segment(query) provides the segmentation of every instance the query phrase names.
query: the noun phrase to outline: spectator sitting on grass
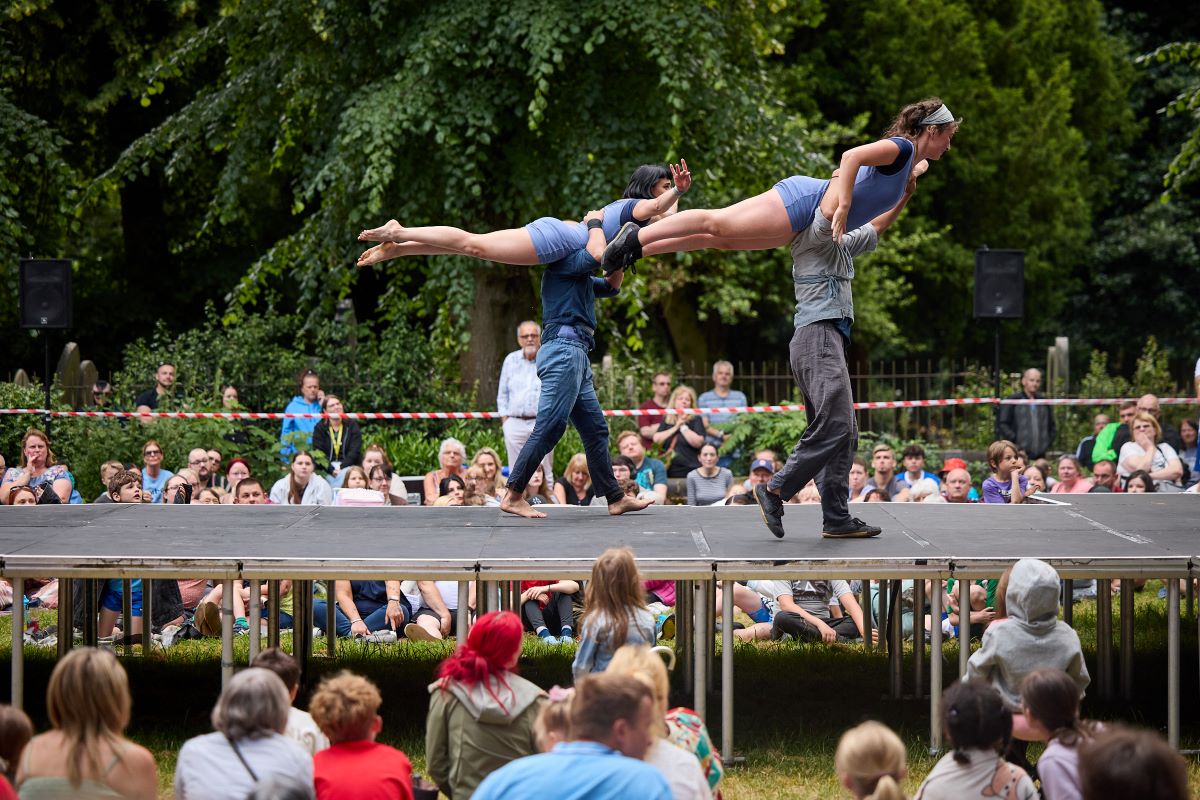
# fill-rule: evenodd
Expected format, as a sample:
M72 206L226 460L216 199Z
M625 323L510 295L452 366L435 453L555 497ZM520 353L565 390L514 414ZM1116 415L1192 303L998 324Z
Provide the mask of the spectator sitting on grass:
M400 580L351 581L339 580L333 583L333 595L335 603L335 628L337 637L364 637L375 632L388 630L399 634L407 623L412 621L413 613L410 602L401 591ZM313 602L314 623L321 633L327 635L327 601L318 599ZM423 585L430 582L419 582Z
M328 505L332 503L332 490L328 482L315 476L315 463L311 455L304 450L294 451L289 475L279 479L271 488L270 497L272 503L291 505Z
M642 582L632 550L624 548L609 548L596 559L585 593L585 611L580 623L581 641L572 665L572 672L576 680L591 672L603 672L617 649L626 644L653 644L656 639L656 617L646 606Z
M288 710L288 720L284 735L298 743L303 749L311 755L330 746L330 742L309 713L295 707L294 703L298 693L300 672L296 659L278 647L272 647L261 651L250 666L267 669L280 677L288 691L291 705Z
M654 492L658 497L657 504L666 504L668 487L666 467L659 459L647 455L640 435L631 431L625 431L617 436L617 447L620 453L630 459L633 465L633 477L642 489ZM659 421L655 421L656 430Z
M135 503L140 504L142 500L141 479L137 472L130 470L123 470L113 476L108 485L108 494L109 502L120 503Z
M313 759L299 744L283 735L288 721L290 705L287 688L275 673L265 669L250 667L235 674L221 694L210 716L215 732L188 739L179 752L174 779L175 797L179 800L191 798L210 798L214 800L244 800L257 783L275 775L298 777L311 786L313 775Z
M17 769L21 762L21 754L33 736L33 728L31 720L24 711L4 703L0 708L0 759L3 763L4 767L0 776L0 797L15 800L17 795L13 788L16 779Z
M403 631L406 637L414 641L430 641L441 640L456 633L458 603L466 602L469 608L472 604L473 581L468 589L468 597L460 599L457 581L421 581L401 585L401 592L412 592L406 595L410 606L414 609L411 622L404 626Z
M837 641L851 641L864 637L864 625L862 609L846 581L842 580L791 580L791 595L781 595L778 599L778 610L773 619L772 639L780 639L785 635L804 641L822 641L828 644ZM835 598L846 615L836 618L831 615L830 605Z
M1078 763L1078 748L1093 738L1099 729L1095 724L1081 720L1079 716L1080 698L1077 684L1070 676L1060 670L1048 669L1034 671L1025 677L1021 684L1021 696L1025 728L1031 732L1037 741L1046 742L1046 748L1037 763L1037 772L1044 800L1068 800L1081 798Z
M424 477L424 489L425 503L432 506L434 499L443 495L440 489L442 482L449 477L457 477L461 479L465 472L463 464L466 459L466 451L464 445L458 440L454 438L447 438L440 443L438 454L439 468L426 473Z
M342 670L339 674L324 679L313 696L310 705L314 720L329 739L331 746L315 754L313 761L313 776L317 800L358 800L363 797L378 800L412 800L412 766L404 752L374 741L382 729L382 719L378 712L383 700L375 684L363 677Z
M572 597L580 591L580 583L570 580L535 580L521 582L520 606L522 619L527 629L539 637L543 643L551 645L574 644L574 622Z
M465 642L439 666L437 680L429 686L430 701L427 719L425 753L429 775L447 797L469 798L488 775L508 763L537 752L535 724L547 695L540 688L516 673L523 635L521 621L512 612L492 612L482 616L471 628Z
M16 775L16 786L24 797L115 797L152 799L157 797L157 777L154 757L147 749L126 739L123 734L130 720L131 700L127 675L111 652L85 647L73 650L56 663L50 679L46 696L46 708L52 729L33 738L24 749Z
M986 456L993 473L983 481L983 499L984 503L1003 504L1011 503L1015 504L1024 503L1029 482L1021 473L1017 448L1011 441L1001 440L990 444Z

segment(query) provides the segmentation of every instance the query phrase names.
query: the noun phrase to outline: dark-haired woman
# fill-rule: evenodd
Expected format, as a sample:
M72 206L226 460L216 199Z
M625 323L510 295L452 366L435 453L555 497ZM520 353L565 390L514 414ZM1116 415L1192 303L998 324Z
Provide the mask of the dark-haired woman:
M511 761L537 752L534 723L547 695L539 687L515 673L523 636L522 622L513 612L492 612L481 617L471 629L465 643L439 666L438 680L429 686L431 698L427 722L425 750L429 775L447 797L469 798L487 775Z
M691 209L641 228L626 226L610 242L602 259L606 273L627 266L643 256L711 248L726 250L762 250L784 246L812 224L818 210L831 224L834 241L896 207L904 195L914 166L925 160L937 160L948 150L959 123L939 98L931 98L903 107L881 140L849 149L843 154L835 178L826 180L804 176L787 177L765 192L722 209Z
M328 472L330 484L337 486L341 485L340 474L348 467L360 465L362 461L362 436L358 422L352 419L343 419L344 407L339 397L327 393L321 401L321 409L329 417L317 423L313 430L312 447L313 451L323 453L329 465Z
M360 267L403 256L458 254L501 263L520 265L551 264L587 245L587 227L581 222L542 217L520 228L477 234L449 226L403 227L395 219L378 228L361 231L358 240L383 242L362 254L357 262ZM669 212L691 185L691 175L684 160L678 166L644 165L635 170L622 198L603 207L603 229L606 242L611 240L626 223L645 225Z

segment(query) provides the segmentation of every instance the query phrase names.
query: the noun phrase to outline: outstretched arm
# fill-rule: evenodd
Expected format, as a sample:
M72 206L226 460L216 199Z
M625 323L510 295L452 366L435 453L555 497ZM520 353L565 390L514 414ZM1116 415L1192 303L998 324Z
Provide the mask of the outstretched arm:
M927 171L928 163L925 159L913 166L904 195L895 207L872 220L869 224L874 227L877 235L882 235L898 218L914 192L917 179Z
M633 207L632 214L635 219L643 222L666 213L691 186L691 176L685 160L681 159L680 165L669 164L674 184L657 198L641 200Z

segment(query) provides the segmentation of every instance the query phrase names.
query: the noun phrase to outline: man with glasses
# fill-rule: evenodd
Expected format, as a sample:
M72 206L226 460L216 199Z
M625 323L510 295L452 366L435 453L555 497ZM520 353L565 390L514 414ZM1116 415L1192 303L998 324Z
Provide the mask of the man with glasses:
M150 498L151 503L162 503L163 490L168 480L174 476L173 472L162 467L163 459L163 451L158 442L152 439L147 441L143 447L142 489Z
M207 449L201 448L195 448L189 451L187 467L198 478L198 485L193 487L198 494L200 488L211 486L212 473Z
M155 375L155 386L140 394L135 400L136 410L140 413L156 410L160 400L163 396L171 394L176 379L175 366L168 362L162 362L158 365Z
M519 349L508 354L505 358L502 366L497 397L497 409L501 417L508 465L515 464L533 429L541 391L541 382L537 375L536 358L541 345L541 328L536 322L528 320L521 323L516 330ZM553 449L541 461L546 483L553 485Z
M656 372L652 379L653 394L651 399L641 404L638 410L653 410L664 411L670 399L672 376L667 372ZM637 422L642 438L643 448L652 452L656 449L653 440L653 436L658 430L664 418L661 414L638 415Z
M92 405L102 410L107 408L111 403L113 395L113 390L111 384L107 381L98 379L92 387L91 395L92 397Z

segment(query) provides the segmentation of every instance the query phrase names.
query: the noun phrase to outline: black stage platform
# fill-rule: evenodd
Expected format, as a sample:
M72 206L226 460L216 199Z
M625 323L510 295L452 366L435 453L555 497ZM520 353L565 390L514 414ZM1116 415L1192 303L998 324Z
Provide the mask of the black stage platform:
M490 508L386 508L85 505L0 509L0 574L7 577L278 579L404 578L478 581L484 597L503 598L497 583L535 577L588 578L594 558L608 546L631 545L645 577L683 581L678 608L686 685L695 689L695 707L703 713L713 674L713 600L718 582L726 579L832 577L872 580L996 576L1019 557L1038 557L1054 565L1065 579L1102 578L1098 623L1111 618L1106 579L1189 577L1200 571L1200 494L1040 496L1023 506L855 503L853 513L885 530L878 539L839 541L820 538L820 506L787 505L784 520L787 537L778 541L764 528L757 507L657 507L613 518L602 508L545 507L548 519L524 520ZM1178 745L1179 697L1179 585L1168 582L1168 739ZM732 756L732 630L723 625L722 751ZM21 703L23 614L17 606L13 614L13 702ZM933 746L940 741L935 709L940 695L942 658L928 660ZM1111 637L1100 634L1098 687L1111 692ZM1132 643L1132 594L1123 592L1121 639ZM295 644L303 665L310 647L307 621L298 618ZM223 674L233 674L231 628L225 625ZM903 685L899 659L893 659L891 692L898 694ZM923 685L924 657L915 658L917 692ZM732 618L731 593L724 594L724 621ZM931 635L934 653L940 651L940 628ZM937 618L940 592L930 599ZM886 636L900 636L897 625Z

